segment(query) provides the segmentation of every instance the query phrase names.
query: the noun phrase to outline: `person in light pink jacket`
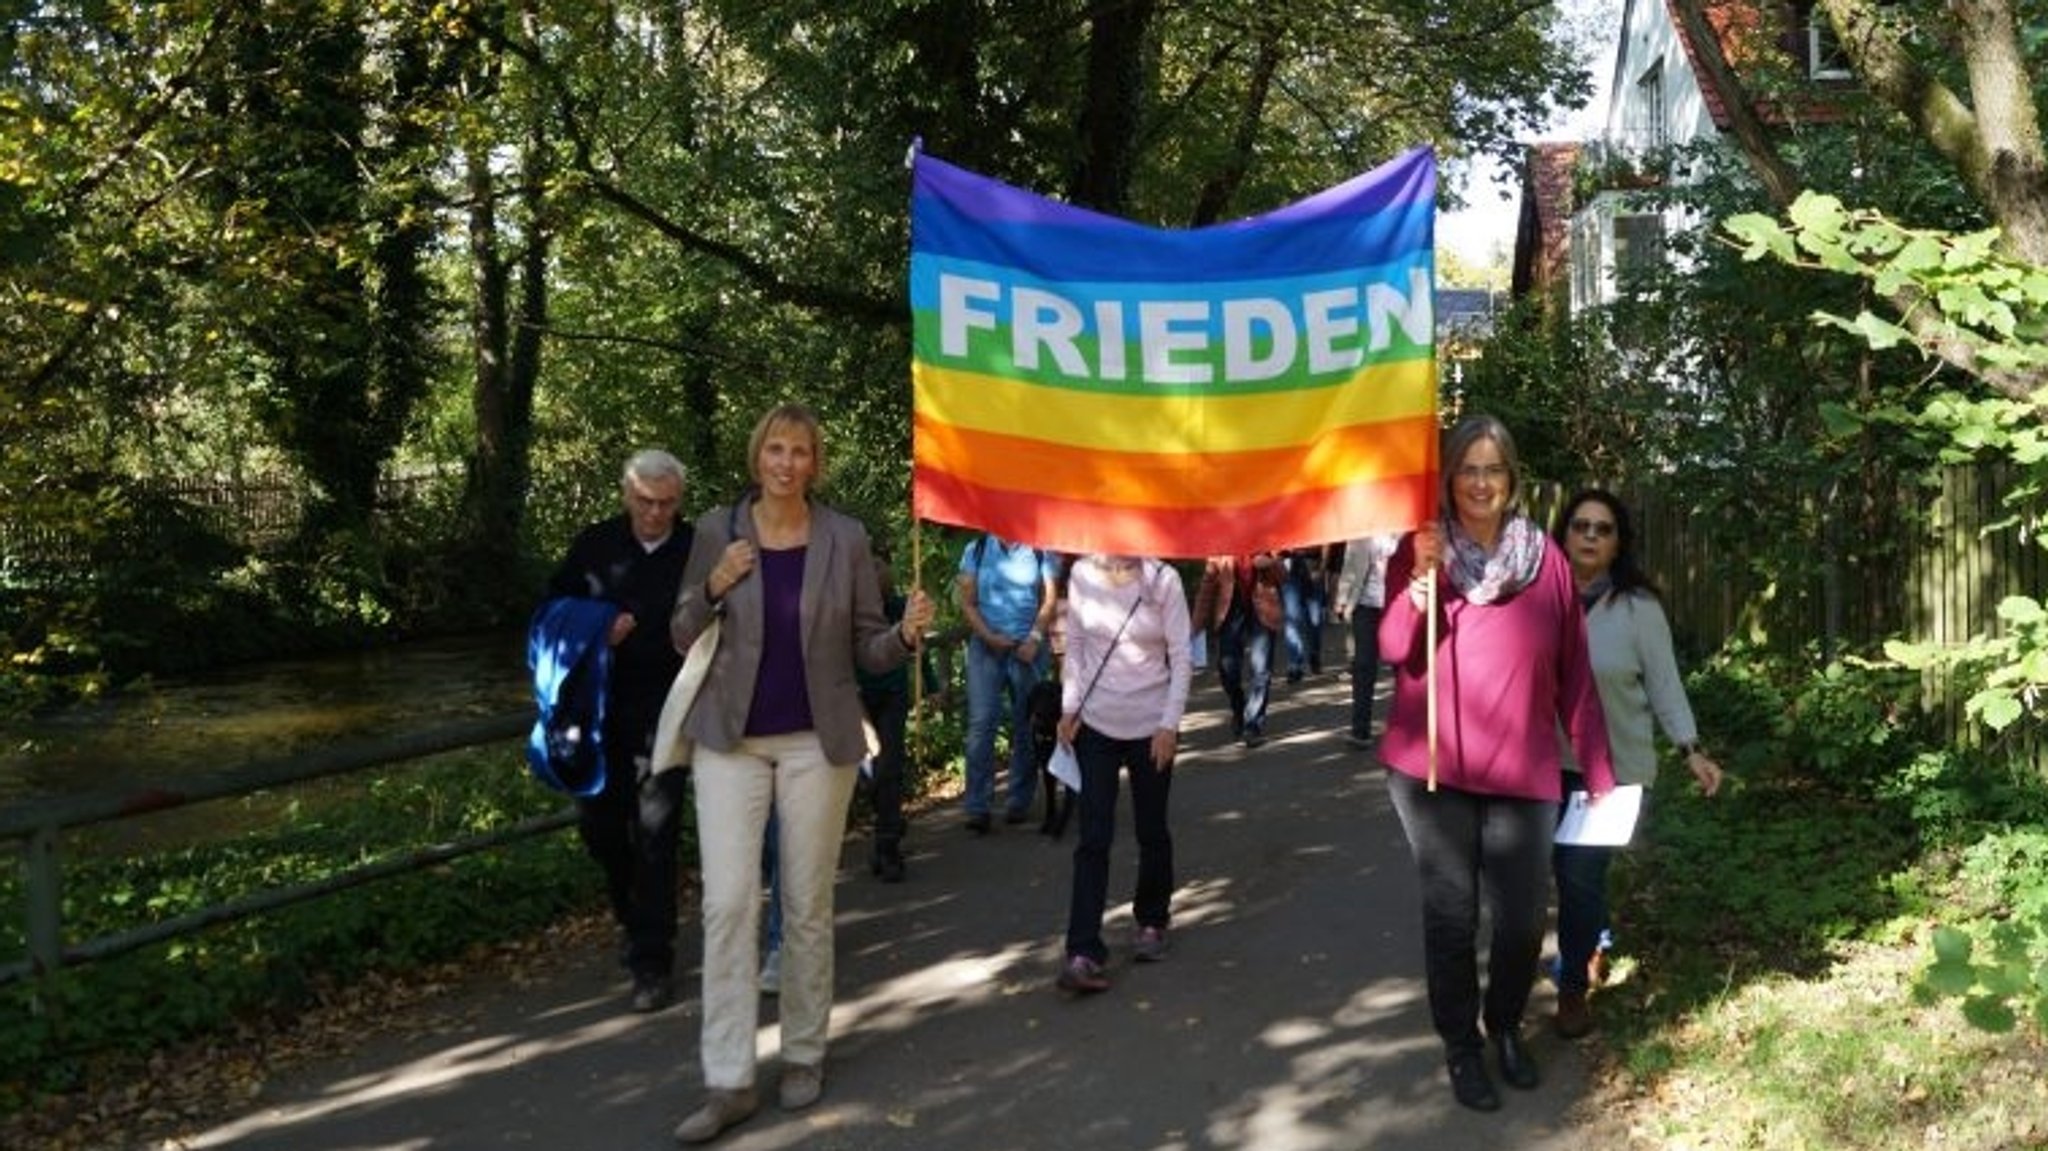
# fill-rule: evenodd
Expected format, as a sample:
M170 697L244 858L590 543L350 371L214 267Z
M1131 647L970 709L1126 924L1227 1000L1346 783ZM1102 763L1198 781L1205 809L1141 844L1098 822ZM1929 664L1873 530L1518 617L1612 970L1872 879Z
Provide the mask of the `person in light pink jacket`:
M1392 801L1408 839L1421 884L1425 966L1433 1023L1444 1044L1453 1094L1463 1106L1490 1112L1501 1105L1482 1054L1490 1040L1502 1078L1515 1088L1534 1089L1540 1077L1518 1034L1537 969L1548 901L1548 867L1562 781L1558 731L1564 730L1596 799L1615 786L1606 729L1590 661L1586 627L1568 562L1539 526L1516 509L1517 461L1511 435L1496 418L1475 414L1450 431L1443 454L1443 513L1403 540L1389 561L1379 646L1394 671L1394 696L1380 748ZM1483 897L1491 927L1485 991L1480 988L1477 938ZM1433 679L1428 647L1432 584L1436 619ZM1437 699L1433 755L1427 698L1432 685Z

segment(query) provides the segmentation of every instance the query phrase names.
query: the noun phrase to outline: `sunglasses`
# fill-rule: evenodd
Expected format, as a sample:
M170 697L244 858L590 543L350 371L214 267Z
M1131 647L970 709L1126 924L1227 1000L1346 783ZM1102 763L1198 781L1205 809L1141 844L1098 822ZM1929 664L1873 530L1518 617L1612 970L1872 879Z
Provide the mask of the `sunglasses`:
M1604 539L1614 535L1616 531L1616 524L1611 521L1597 521L1581 518L1575 518L1570 521L1568 526L1571 533L1598 539Z

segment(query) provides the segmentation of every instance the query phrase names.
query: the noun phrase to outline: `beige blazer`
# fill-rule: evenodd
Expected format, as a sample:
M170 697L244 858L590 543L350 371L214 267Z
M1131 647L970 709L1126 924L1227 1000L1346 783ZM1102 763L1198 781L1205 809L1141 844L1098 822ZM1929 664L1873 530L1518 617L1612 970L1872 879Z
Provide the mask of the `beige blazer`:
M910 652L898 628L887 620L865 527L857 520L813 501L803 572L800 612L806 686L816 731L828 762L846 767L856 764L868 752L855 665L876 674L903 664ZM697 519L695 540L670 628L677 649L685 652L716 611L723 617L718 648L707 677L682 725L685 733L699 745L729 753L742 741L762 658L763 600L758 571L734 586L717 606L709 603L705 582L732 538L731 527L758 545L751 514L752 497L745 497L735 513L731 506L714 507Z

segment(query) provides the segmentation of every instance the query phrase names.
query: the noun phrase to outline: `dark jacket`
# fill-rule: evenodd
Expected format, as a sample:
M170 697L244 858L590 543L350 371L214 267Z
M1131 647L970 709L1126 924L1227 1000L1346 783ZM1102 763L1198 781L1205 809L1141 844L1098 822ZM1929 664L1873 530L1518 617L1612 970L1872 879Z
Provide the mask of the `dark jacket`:
M570 597L600 600L636 617L636 628L613 650L606 711L606 738L613 755L644 755L651 750L654 727L669 686L682 665L682 657L671 642L668 625L690 552L694 529L678 518L664 543L649 553L634 536L629 518L623 513L583 529L547 583L547 599Z

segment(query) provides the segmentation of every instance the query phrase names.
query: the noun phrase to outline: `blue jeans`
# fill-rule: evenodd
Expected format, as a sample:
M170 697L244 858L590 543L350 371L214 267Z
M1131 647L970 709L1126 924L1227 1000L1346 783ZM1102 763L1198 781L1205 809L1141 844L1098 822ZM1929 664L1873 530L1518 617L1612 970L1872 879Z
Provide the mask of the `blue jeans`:
M1286 574L1279 589L1283 607L1283 632L1287 661L1286 670L1290 680L1299 678L1305 669L1307 657L1307 603L1302 586L1294 574L1301 561L1288 560Z
M995 788L994 744L998 725L1006 712L1010 724L1008 812L1027 812L1034 802L1037 780L1032 757L1027 703L1030 689L1047 671L1050 659L1042 646L1035 661L1027 664L1011 655L995 653L977 637L971 637L967 649L968 716L967 720L965 809L970 818L989 815Z
M1559 991L1584 993L1589 987L1589 964L1603 934L1611 928L1606 895L1607 875L1615 854L1614 847L1558 845L1552 849L1552 867L1558 898L1557 932L1560 958ZM1565 792L1584 789L1583 777L1575 772L1565 774Z
M1079 840L1074 852L1073 882L1065 947L1068 955L1085 955L1101 964L1109 955L1100 931L1107 903L1110 853L1114 838L1120 773L1128 772L1132 796L1133 822L1139 853L1132 915L1139 926L1166 929L1170 924L1169 900L1173 887L1173 844L1166 817L1173 770L1157 771L1151 760L1151 738L1114 739L1083 724L1073 744L1083 781L1079 799Z
M1352 642L1350 734L1361 740L1371 739L1373 700L1380 661L1377 633L1383 612L1382 608L1359 604L1351 608L1350 627Z
M1241 609L1235 607L1224 619L1218 631L1217 666L1222 687L1232 710L1233 734L1263 735L1272 672L1272 658L1275 634L1259 624L1248 604Z
M1490 1036L1515 1034L1522 1020L1537 972L1549 894L1543 865L1551 852L1558 805L1547 801L1478 794L1440 785L1435 792L1427 792L1425 782L1390 769L1386 772L1389 794L1402 824L1419 874L1423 911L1423 949L1432 1022L1450 1055L1482 1050L1481 1022ZM1491 932L1485 991L1482 998L1477 956L1482 899L1489 913Z

